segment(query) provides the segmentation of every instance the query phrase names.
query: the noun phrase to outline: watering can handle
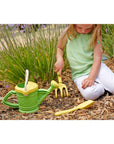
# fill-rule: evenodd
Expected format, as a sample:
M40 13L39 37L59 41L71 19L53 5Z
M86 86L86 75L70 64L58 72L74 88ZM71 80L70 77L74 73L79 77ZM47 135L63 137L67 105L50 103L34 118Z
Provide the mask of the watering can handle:
M25 77L25 85L24 90L27 91L27 86L29 74L29 72L26 68Z
M19 104L15 103L8 102L7 99L12 95L17 93L13 90L12 90L7 93L2 101L2 103L8 106L15 108L19 108Z

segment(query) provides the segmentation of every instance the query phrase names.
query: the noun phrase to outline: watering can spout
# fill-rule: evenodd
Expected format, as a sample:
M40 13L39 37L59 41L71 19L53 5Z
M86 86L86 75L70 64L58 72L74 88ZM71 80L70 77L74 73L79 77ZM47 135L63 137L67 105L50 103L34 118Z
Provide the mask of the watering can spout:
M48 88L49 93L54 89L59 87L58 83L56 81L52 80L51 83L51 85L49 89Z
M47 89L38 89L37 91L38 93L37 92L38 100L38 104L39 104L53 91L53 89L58 88L58 83L53 80L51 82L51 87L50 85L49 89L45 90Z

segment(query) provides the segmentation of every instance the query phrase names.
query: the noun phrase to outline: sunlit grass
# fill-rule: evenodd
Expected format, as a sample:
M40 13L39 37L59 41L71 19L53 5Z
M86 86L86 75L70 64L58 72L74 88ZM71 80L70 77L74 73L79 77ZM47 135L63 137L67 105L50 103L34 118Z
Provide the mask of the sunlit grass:
M17 83L23 81L24 81L25 71L27 68L30 72L30 76L29 80L36 81L40 80L45 81L49 81L55 78L57 76L56 75L53 69L54 68L54 64L56 60L56 47L59 35L65 26L63 25L59 28L58 29L58 25L54 25L53 29L50 25L45 29L46 28L40 28L36 33L33 28L31 32L30 33L27 29L24 34L20 32L19 34L18 32L18 36L13 37L11 32L8 30L4 28L1 41L3 49L0 54L0 60L1 58L0 65L0 78L1 80L5 80L12 83ZM66 53L64 51L64 59L65 57ZM20 42L19 37L21 37L21 41Z
M114 24L103 24L102 27L102 38L103 48L105 52L108 56L112 58L113 56L114 58Z

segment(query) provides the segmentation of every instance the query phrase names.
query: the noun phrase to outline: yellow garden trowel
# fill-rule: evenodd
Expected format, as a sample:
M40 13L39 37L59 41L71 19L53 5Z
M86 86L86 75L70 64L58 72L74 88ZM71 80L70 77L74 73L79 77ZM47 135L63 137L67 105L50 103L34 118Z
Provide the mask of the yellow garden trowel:
M71 112L72 112L79 109L84 109L89 107L95 102L91 100L87 100L89 101L86 101L82 103L77 106L74 107L74 108L62 111L58 112L55 113L55 116L57 116Z
M55 90L55 96L57 99L57 91L59 88L61 96L63 99L63 90L65 89L66 96L68 97L69 96L68 91L66 85L62 83L62 78L59 74L59 72L57 72L58 80L58 88L56 89Z

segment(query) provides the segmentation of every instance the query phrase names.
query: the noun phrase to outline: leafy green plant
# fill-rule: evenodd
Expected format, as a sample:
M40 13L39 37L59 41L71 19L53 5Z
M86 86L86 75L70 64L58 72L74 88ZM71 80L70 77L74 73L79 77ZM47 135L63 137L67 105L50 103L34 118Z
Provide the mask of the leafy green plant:
M7 82L18 84L16 83L24 81L25 71L27 68L30 72L30 76L29 80L36 81L40 80L45 81L49 81L55 78L57 76L56 75L53 69L54 68L54 64L56 60L56 47L58 39L59 36L61 32L66 25L54 25L53 27L50 25L46 26L46 28L43 28L39 27L38 31L35 32L34 28L32 26L31 28L31 32L26 28L25 32L23 33L22 34L19 30L15 36L14 37L13 33L8 25L6 30L6 25L4 25L4 29L3 29L1 38L0 39L1 44L2 48L0 55L0 79L2 80L9 81ZM66 59L66 54L64 50L64 59ZM67 61L66 64L64 65L67 65Z
M112 58L113 56L114 58L114 24L103 24L102 27L102 40L103 48L105 52L108 56Z

